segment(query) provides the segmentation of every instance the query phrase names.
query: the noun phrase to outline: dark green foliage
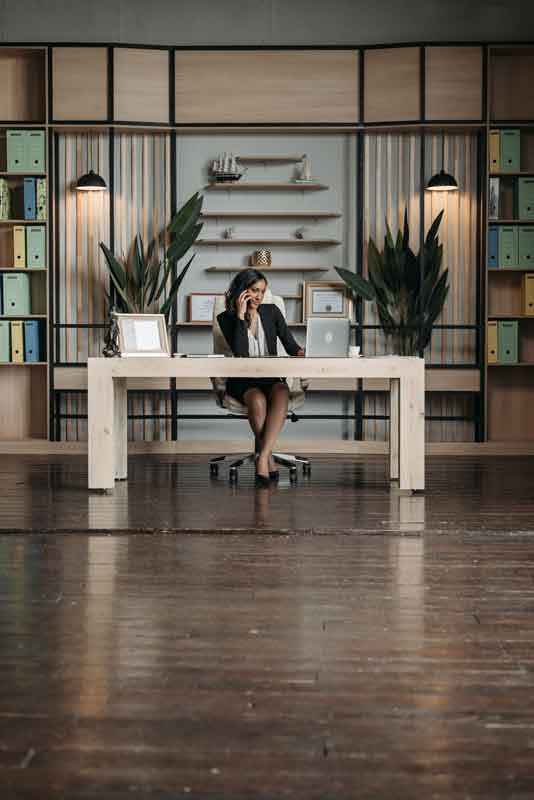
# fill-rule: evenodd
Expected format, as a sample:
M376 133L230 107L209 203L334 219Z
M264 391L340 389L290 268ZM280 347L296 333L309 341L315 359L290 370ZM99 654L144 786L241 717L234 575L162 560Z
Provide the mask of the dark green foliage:
M203 226L199 221L204 197L197 192L187 201L170 222L166 232L170 235L170 242L163 260L159 260L156 255L159 240L154 239L145 253L141 236L137 234L128 259L118 259L102 241L99 245L104 253L116 296L115 306L117 311L124 313L162 313L168 319L173 302L184 278L194 258L194 253L174 281L170 283L174 266L189 250L196 240Z

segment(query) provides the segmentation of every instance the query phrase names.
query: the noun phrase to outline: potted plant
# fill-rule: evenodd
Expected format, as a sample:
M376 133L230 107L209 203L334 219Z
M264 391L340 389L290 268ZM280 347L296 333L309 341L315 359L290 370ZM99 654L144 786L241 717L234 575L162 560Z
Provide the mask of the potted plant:
M394 242L387 220L383 249L381 253L371 237L368 246L368 265L369 281L345 269L335 267L338 273L353 294L369 301L375 300L379 319L391 350L400 355L415 355L424 351L430 340L434 323L441 312L449 290L447 269L440 273L444 246L439 243L437 233L444 211L440 212L431 225L424 242L423 252L415 255L409 246L409 231L407 213L405 209L403 231L399 231Z
M117 258L104 243L100 241L100 246L105 256L111 280L115 293L114 310L124 313L159 313L164 315L167 322L174 301L181 284L195 256L193 254L177 277L172 281L173 268L187 253L196 240L203 226L199 221L204 197L198 191L182 207L173 218L167 228L171 240L162 260L157 256L158 238L153 239L146 252L140 235L137 233L129 258ZM106 293L110 306L110 296Z

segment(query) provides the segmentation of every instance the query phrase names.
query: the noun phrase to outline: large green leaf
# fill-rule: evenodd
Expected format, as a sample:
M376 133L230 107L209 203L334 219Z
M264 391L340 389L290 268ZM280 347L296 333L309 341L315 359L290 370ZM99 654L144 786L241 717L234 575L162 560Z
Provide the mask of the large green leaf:
M375 299L375 291L371 283L358 274L342 268L334 267L337 272L346 284L349 289L353 294L359 296L368 301Z
M104 254L111 274L113 274L118 284L122 288L126 287L127 280L126 273L123 266L104 243L100 241L100 247Z
M196 254L193 254L181 272L174 281L169 289L168 296L161 308L160 311L167 318L169 312L172 304L182 282Z
M195 225L180 238L172 241L167 251L167 258L172 261L178 261L186 254L197 238L203 226L203 222Z

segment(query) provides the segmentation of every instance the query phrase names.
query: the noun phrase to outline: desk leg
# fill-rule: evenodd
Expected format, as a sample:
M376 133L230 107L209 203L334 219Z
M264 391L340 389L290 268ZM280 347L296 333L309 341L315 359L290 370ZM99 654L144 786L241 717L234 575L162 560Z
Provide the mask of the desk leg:
M96 359L88 361L88 489L113 489L115 469L114 442L114 388L109 365L100 363Z
M389 447L390 480L399 480L399 384L399 379L390 379L390 424Z
M115 464L115 479L119 480L123 480L127 479L127 383L126 379L115 379L114 384L114 442Z
M424 363L421 358L421 364L416 367L407 375L400 378L399 455L399 489L404 490L423 490L425 486L425 430L424 407L425 398L424 389Z

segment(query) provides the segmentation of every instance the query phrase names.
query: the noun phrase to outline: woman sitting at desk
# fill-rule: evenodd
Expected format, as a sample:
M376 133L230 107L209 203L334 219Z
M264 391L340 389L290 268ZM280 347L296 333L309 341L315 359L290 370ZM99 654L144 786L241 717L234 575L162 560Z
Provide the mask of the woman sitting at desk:
M267 280L262 273L254 269L245 269L237 274L232 281L226 294L226 310L216 317L222 332L235 357L250 357L277 356L277 337L291 356L305 356L304 351L291 335L283 315L276 305L262 302L267 286ZM247 408L247 416L257 442L256 485L267 486L270 480L276 480L279 475L272 456L272 449L286 418L288 406L288 387L285 379L253 377L249 378L229 378L226 385L226 392Z

